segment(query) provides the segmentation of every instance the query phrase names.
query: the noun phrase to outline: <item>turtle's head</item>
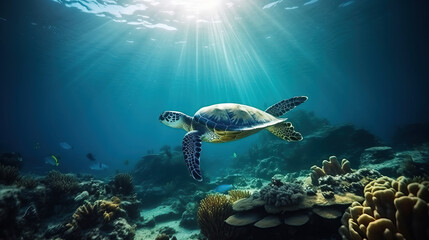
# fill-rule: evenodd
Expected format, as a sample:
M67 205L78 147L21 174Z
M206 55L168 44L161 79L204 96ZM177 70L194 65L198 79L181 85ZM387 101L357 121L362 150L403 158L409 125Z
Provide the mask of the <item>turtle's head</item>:
M160 115L159 120L164 124L170 127L177 128L182 128L186 130L187 132L190 127L190 117L183 113L175 111L165 111Z

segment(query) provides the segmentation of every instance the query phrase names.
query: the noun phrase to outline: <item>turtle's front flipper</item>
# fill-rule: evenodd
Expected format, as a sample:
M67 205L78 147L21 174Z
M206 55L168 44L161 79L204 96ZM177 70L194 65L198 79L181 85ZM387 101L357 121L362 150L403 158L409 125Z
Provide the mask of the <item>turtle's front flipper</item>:
M304 102L309 98L305 96L297 96L299 97L295 97L285 100L283 100L271 106L264 111L276 117L279 117L283 115L287 112L291 110L297 106Z
M196 131L189 131L184 137L182 144L182 148L184 157L189 171L191 175L194 179L198 181L202 181L202 175L200 169L200 159L201 145L202 147L201 140L201 136L200 132Z
M295 131L293 126L292 123L288 122L282 122L272 126L271 126L266 129L276 136L287 141L299 141L303 139L302 135L298 132Z

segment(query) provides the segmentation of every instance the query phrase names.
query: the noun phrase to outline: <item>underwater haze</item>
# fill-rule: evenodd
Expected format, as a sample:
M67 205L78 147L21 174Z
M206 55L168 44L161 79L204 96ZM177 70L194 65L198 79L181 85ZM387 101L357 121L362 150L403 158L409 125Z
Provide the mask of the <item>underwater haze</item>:
M168 129L157 121L159 114L166 110L180 111L192 116L199 108L212 104L228 102L244 104L263 109L283 99L302 95L309 96L309 100L301 108L312 111L334 123L352 123L369 130L382 138L389 137L394 128L400 125L428 120L427 108L428 98L428 35L426 5L423 1L406 2L402 1L254 1L106 1L94 0L86 1L50 0L16 1L2 1L0 13L2 65L1 89L2 129L0 144L2 150L13 150L33 158L33 143L38 142L45 148L55 152L59 141L67 141L75 147L75 159L89 151L112 163L123 158L138 158L149 149L157 149L163 145L180 145L184 131Z
M200 200L198 191L208 192L220 186L235 189L240 185L231 179L234 174L254 175L269 181L273 175L287 171L309 171L310 167L333 155L350 158L353 169L369 161L362 155L369 147L392 146L394 151L421 151L398 160L419 162L413 171L394 173L380 171L382 175L414 177L427 173L429 120L429 2L422 0L410 1L396 0L111 0L1 0L0 8L0 153L11 153L3 158L19 160L19 169L24 173L61 178L50 171L57 170L62 173L90 174L108 182L117 173L130 172L134 178L138 198L147 208L155 209L158 188L181 189L172 182L195 187L191 191ZM181 150L185 130L169 128L160 122L160 115L165 111L179 111L191 116L203 107L220 103L238 103L264 110L276 103L296 96L307 96L308 100L285 116L304 137L303 141L280 145L264 131L240 140L221 144L203 143L201 154L201 166L206 188L189 176ZM265 181L252 181L252 187L241 185L245 189L259 189ZM268 162L286 159L287 165L277 168ZM137 186L155 191L142 194ZM72 199L84 189L68 194ZM100 201L88 190L90 199ZM63 215L70 218L75 208ZM62 236L63 231L48 236ZM386 159L395 159L392 152ZM175 158L180 159L180 164L173 163ZM49 213L58 216L65 212Z

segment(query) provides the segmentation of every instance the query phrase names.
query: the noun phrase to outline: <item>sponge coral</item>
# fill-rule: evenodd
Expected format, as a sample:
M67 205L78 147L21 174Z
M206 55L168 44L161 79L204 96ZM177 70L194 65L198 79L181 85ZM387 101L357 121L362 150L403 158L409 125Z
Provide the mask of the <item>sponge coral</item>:
M256 192L256 197L258 197L265 201L265 203L278 207L288 206L297 204L303 199L304 193L303 187L299 184L286 182L286 183L280 182L273 183L275 182L263 187L257 194Z
M206 236L209 240L225 240L233 238L233 228L225 223L225 219L227 219L233 212L230 200L228 199L226 195L220 194L212 194L201 200L198 210L198 223L201 229L202 234Z
M356 202L352 204L344 214L342 220L343 226L340 227L339 232L343 239L351 239L355 240L360 239L376 240L391 239L399 240L402 239L429 239L429 204L429 182L413 183L408 183L407 179L401 177L396 180L386 177L382 177L369 183L364 189L365 199L363 204Z

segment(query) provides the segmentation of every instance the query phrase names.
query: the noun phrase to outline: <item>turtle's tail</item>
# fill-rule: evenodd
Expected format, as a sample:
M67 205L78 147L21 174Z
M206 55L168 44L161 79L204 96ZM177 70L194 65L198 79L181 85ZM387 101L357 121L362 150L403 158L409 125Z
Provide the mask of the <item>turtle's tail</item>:
M269 127L266 129L276 136L287 141L300 141L303 139L302 135L298 132L295 131L293 126L291 122L281 122L277 124Z

